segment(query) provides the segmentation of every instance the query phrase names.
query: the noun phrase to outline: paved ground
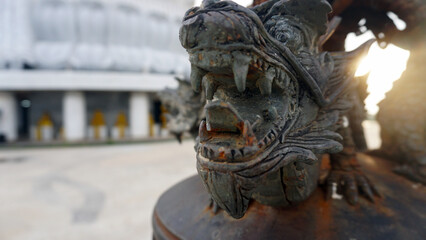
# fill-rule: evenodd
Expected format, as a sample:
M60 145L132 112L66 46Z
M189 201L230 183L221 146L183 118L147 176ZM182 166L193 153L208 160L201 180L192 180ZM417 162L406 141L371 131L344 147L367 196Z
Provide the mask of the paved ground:
M175 142L110 146L16 150L0 150L0 240L82 240L151 239L151 214L156 201L162 192L180 180L196 173L193 146L193 141L187 141L180 145Z
M156 201L162 192L179 181L196 173L193 141L186 141L181 145L175 142L166 142L162 143L60 148L59 147L4 150L0 148L0 240L124 240L151 239L151 215ZM368 120L365 124L369 147L374 148L380 145L378 137L378 125Z

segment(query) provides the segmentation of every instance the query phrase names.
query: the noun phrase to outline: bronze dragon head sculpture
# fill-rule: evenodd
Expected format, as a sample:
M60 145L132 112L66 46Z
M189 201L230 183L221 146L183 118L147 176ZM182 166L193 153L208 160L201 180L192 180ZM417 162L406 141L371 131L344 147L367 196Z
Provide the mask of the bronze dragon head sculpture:
M359 185L371 200L372 196L368 180L358 170L354 161L350 134L345 123L345 115L351 107L351 99L356 83L354 76L357 61L368 49L372 42L368 42L352 52L325 52L321 50L321 37L328 34L327 15L332 9L326 0L271 0L252 8L246 8L230 1L205 0L201 6L190 9L185 15L180 33L181 44L188 52L192 68L191 83L194 92L205 92L205 119L201 123L196 141L197 169L213 200L234 218L241 218L247 209L251 198L265 205L285 206L303 201L313 192L318 183L321 155L325 153L336 154L332 164L337 174L331 174L329 185L343 181L344 189L351 202L356 202L357 192L352 191Z

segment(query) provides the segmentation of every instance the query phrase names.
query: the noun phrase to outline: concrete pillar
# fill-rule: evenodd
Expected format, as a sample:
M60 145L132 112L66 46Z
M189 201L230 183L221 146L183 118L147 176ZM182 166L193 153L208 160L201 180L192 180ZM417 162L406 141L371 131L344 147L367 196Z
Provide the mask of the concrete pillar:
M0 92L0 134L3 134L6 138L7 141L13 141L17 140L18 135L17 116L17 110L16 101L14 96L13 93L7 92Z
M67 141L77 141L85 139L86 127L86 106L85 97L83 92L72 91L70 92L65 92L63 100L63 114L64 132L64 136Z
M143 138L149 136L149 110L150 102L149 97L147 93L139 92L132 92L130 96L129 110L130 124L130 136L133 138Z

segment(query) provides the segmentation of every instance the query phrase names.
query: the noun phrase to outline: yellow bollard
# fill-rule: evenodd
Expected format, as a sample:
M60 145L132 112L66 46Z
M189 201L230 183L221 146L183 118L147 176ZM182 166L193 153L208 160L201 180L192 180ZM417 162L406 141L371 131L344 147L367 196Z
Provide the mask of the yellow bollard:
M154 136L154 119L151 113L149 115L149 136L152 137Z
M48 113L43 113L38 122L36 128L36 140L41 141L49 141L53 140L54 131L53 130L53 122L50 117Z
M112 135L113 139L124 139L128 134L128 124L126 116L124 113L125 112L120 112L117 117L117 119L112 130Z
M160 126L164 129L167 129L167 118L165 117L167 113L168 114L169 113L167 109L165 108L163 104L162 104L160 108L161 110L161 117L160 115L162 126Z
M168 113L167 109L165 108L163 104L162 104L160 108L161 110L161 117L160 115L161 123L161 134L159 134L163 137L165 137L169 135L169 131L167 127L167 120L166 116Z
M90 124L89 131L89 138L98 140L102 140L106 139L107 135L106 126L103 113L99 110L96 110L93 115L93 117Z

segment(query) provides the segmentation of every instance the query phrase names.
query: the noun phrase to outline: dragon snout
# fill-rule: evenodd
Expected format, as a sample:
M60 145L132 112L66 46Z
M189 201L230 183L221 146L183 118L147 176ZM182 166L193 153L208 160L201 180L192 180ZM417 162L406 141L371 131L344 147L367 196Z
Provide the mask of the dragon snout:
M182 46L188 50L195 48L199 49L220 48L226 45L243 44L245 45L253 43L252 31L252 27L249 26L250 19L242 14L235 14L235 12L214 9L207 11L202 9L195 12L189 12L193 15L186 16L186 17L180 30L180 39Z

